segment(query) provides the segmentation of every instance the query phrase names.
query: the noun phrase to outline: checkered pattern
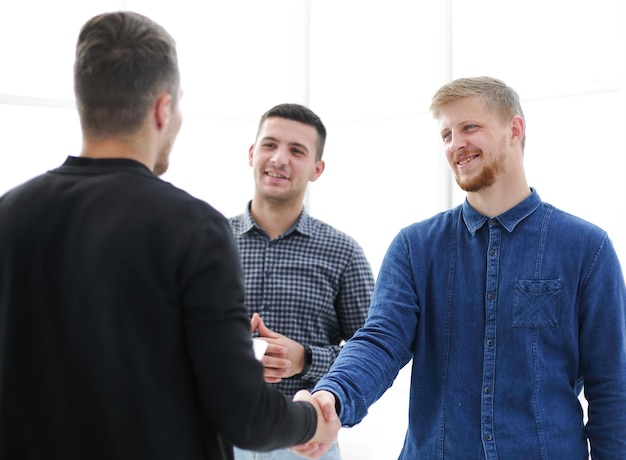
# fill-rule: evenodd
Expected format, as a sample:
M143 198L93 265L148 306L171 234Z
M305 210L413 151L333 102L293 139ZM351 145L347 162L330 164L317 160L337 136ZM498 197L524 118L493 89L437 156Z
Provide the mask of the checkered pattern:
M294 226L282 235L271 241L268 236L255 222L250 213L248 204L247 212L229 220L242 257L246 288L246 306L250 315L255 312L259 313L267 327L302 344L311 346L313 351L313 364L306 374L285 379L277 385L285 395L291 397L302 388L311 389L323 374L327 372L340 350L340 342L349 339L365 320L374 284L371 268L361 248L355 240L325 223L311 217L304 210Z

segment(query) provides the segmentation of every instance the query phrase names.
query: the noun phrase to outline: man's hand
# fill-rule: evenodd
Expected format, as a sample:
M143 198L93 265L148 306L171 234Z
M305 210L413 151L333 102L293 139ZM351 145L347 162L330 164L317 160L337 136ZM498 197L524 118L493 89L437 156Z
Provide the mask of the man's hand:
M304 346L297 342L283 335L277 333L267 328L258 313L254 313L251 322L251 332L258 330L260 337L268 343L268 347L262 360L265 369L264 376L266 382L271 383L275 383L280 382L283 378L287 378L302 372L305 362L305 353Z
M294 401L307 401L314 405L316 409L318 422L316 433L307 443L290 448L291 451L304 458L317 459L323 456L328 450L337 437L341 424L335 410L335 399L331 392L321 391L312 396L307 390L300 390L294 397Z
M323 414L326 421L330 422L336 418L338 419L338 415L336 411L336 399L334 394L325 390L321 390L314 393L313 397L319 404Z

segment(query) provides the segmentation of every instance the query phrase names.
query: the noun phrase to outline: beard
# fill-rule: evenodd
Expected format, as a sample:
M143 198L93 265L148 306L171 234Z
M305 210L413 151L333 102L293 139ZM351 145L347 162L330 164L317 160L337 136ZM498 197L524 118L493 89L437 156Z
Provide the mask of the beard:
M274 206L283 206L288 205L294 201L298 201L302 199L297 193L292 190L284 191L278 191L265 188L261 187L257 187L257 192L259 196L268 203L270 203Z
M485 166L477 176L463 180L458 174L455 174L455 179L460 188L466 192L477 192L486 188L494 184L497 177L504 169L501 159L497 159L493 164Z
M159 159L155 165L153 169L153 173L158 177L162 175L167 171L169 166L169 162L167 158L163 159Z
M167 142L167 144L163 146L156 160L155 164L153 168L153 172L156 176L160 176L164 174L168 170L169 164L169 157L173 146L173 142Z
M167 171L169 166L169 162L165 162L163 163L159 163L155 164L155 166L153 170L153 173L158 177L162 175Z

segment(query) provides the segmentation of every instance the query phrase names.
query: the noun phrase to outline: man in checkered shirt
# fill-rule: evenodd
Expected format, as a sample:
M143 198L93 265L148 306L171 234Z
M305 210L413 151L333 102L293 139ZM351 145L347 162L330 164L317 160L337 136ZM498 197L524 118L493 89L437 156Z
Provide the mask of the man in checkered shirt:
M269 110L261 117L255 143L249 148L249 163L253 170L255 192L244 213L229 220L241 254L245 277L245 303L251 317L251 331L269 343L263 360L266 381L275 384L290 399L300 389L311 389L328 370L340 351L340 344L351 337L365 321L374 284L372 271L362 249L354 239L308 214L303 205L307 184L318 179L324 170L323 151L327 131L320 118L308 108L297 104L280 104ZM257 453L235 449L235 460L280 460L301 458L287 450ZM329 460L340 460L339 446L335 444L323 458Z

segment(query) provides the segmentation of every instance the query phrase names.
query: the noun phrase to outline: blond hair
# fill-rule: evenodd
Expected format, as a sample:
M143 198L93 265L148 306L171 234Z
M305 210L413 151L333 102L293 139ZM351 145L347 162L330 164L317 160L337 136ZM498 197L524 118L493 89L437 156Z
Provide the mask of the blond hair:
M494 112L500 121L507 122L514 116L519 116L525 121L518 94L501 80L495 78L484 76L479 77L461 78L452 81L441 87L433 96L429 110L433 114L434 118L439 119L441 108L447 104L464 97L476 97L480 98L488 109ZM525 139L521 142L524 148Z

